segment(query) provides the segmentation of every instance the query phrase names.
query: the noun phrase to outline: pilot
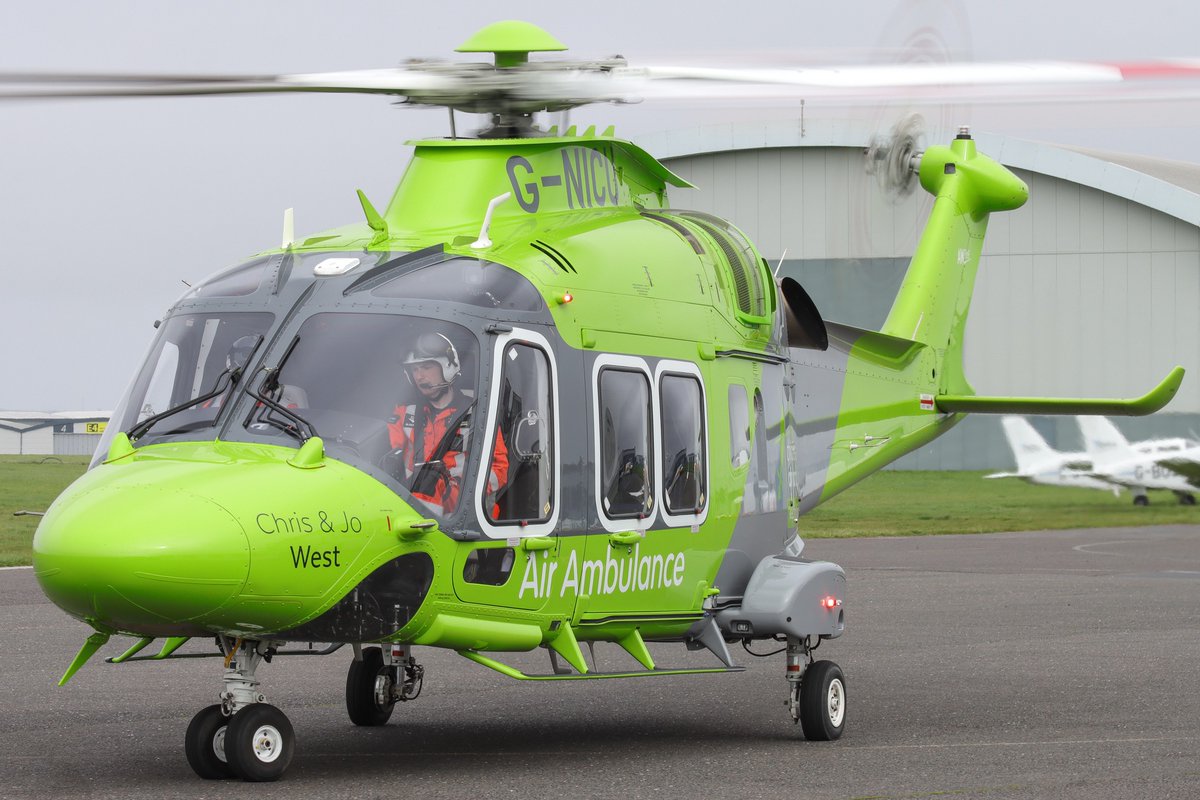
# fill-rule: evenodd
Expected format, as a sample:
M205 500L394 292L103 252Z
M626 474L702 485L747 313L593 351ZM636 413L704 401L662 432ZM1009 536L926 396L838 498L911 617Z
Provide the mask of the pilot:
M448 514L454 511L459 501L463 474L469 452L472 412L476 400L465 395L455 384L461 373L461 365L457 351L449 339L439 333L425 333L418 337L404 359L404 370L409 380L419 393L417 403L396 406L388 426L392 451L390 462L399 461L399 467L392 466L393 470L418 499L437 511ZM502 435L497 429L486 493L492 500L508 479L508 451Z

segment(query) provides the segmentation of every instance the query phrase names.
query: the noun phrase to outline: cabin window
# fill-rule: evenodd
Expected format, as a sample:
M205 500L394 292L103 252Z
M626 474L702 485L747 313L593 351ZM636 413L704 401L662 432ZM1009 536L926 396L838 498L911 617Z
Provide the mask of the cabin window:
M728 400L730 427L730 449L732 466L736 469L746 465L750 459L751 430L748 401L745 387L740 384L731 384L728 391Z
M549 521L553 511L554 489L553 392L549 358L541 348L526 342L514 341L503 350L494 438L499 444L494 446L487 476L488 482L483 495L484 511L489 521L495 524L520 524Z
M640 371L605 367L599 372L597 404L600 428L600 495L603 512L609 519L644 518L652 513L654 505L653 459L652 455L650 385L647 375Z
M666 511L673 514L699 513L705 505L707 489L703 399L699 380L692 376L665 374L660 381L662 440L662 479Z
M473 549L464 561L463 580L467 583L494 586L503 586L510 576L515 560L515 552L513 548L498 548L493 547Z

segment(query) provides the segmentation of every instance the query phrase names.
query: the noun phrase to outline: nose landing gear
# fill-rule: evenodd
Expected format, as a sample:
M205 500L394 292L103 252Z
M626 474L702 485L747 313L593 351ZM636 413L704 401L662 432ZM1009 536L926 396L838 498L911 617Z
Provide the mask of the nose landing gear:
M294 729L283 711L265 702L265 696L259 692L255 671L262 660L269 660L272 649L267 642L245 641L226 651L225 691L220 695L221 703L201 710L192 720L185 736L185 751L189 764L200 778L212 780L236 777L253 782L277 781L289 765L295 750Z

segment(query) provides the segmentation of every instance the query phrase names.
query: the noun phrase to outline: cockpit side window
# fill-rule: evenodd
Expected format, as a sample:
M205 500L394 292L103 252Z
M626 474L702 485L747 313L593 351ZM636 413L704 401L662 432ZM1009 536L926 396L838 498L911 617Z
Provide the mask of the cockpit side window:
M482 502L489 522L499 525L527 524L548 521L553 513L555 452L552 386L549 360L544 350L532 344L516 341L507 346L502 357L502 375L499 387L499 401L494 438L497 443L489 468L488 483ZM503 467L507 480L500 479L500 443L504 443Z

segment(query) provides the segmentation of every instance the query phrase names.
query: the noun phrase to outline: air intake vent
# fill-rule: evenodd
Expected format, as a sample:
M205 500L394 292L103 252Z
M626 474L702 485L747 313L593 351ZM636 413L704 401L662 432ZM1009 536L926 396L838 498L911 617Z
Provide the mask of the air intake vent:
M742 234L720 218L699 212L681 211L676 214L688 219L702 229L712 238L726 258L732 275L738 310L747 322L766 322L769 318L767 291L759 261L752 247Z

